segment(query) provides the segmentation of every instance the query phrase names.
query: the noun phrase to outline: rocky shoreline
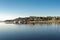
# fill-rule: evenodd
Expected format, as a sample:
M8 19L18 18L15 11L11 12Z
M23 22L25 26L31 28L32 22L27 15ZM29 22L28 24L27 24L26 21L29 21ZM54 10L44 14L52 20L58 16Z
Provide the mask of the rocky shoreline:
M6 23L19 24L38 24L47 23L51 23L49 24L54 23L60 23L60 17L53 17L49 16L45 17L41 17L31 16L29 17L27 17L23 18L19 17L15 19L11 20L7 20L3 21Z

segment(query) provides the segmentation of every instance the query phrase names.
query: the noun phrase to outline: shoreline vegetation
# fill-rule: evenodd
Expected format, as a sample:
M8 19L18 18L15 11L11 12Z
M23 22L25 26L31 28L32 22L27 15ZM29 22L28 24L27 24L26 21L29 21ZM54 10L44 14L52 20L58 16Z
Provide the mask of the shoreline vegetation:
M55 23L60 23L60 17L54 17L56 16L52 17L53 16L42 17L30 16L31 17L27 17L23 18L19 17L15 19L11 20L6 20L3 22L10 24L8 23L13 24L41 24L46 23L50 24Z

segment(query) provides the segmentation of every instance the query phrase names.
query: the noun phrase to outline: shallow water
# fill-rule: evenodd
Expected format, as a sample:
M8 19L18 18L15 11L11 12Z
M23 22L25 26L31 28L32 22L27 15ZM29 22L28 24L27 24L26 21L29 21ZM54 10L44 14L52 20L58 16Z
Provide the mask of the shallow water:
M10 24L0 23L0 40L60 40L60 24L37 24L33 25L31 24Z

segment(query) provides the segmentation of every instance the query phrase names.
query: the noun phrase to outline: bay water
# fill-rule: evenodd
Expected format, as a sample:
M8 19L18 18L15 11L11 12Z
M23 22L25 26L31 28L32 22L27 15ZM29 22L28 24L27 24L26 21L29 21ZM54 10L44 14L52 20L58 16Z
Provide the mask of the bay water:
M0 40L60 40L60 24L34 24L36 25L30 24L10 24L0 23Z

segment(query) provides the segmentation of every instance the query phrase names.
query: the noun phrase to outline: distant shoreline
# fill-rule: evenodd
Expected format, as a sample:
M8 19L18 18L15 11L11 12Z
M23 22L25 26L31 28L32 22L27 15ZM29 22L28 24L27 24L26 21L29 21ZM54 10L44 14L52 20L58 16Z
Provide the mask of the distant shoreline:
M35 24L48 23L60 23L60 17L58 16L54 17L56 16L53 17L51 16L41 17L31 16L29 17L22 18L20 17L16 18L12 20L6 20L3 22L7 23L20 24Z

